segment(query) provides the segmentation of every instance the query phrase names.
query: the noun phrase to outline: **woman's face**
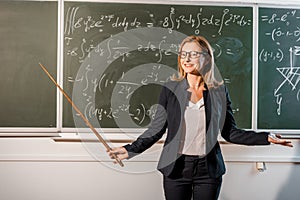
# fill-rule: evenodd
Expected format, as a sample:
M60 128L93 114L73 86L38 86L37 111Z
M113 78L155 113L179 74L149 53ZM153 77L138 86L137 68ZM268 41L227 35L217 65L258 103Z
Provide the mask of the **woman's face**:
M204 53L202 49L197 42L186 42L182 47L180 55L180 63L182 68L186 74L189 74L200 75L199 71L200 69L201 62L201 58L204 58L203 53Z

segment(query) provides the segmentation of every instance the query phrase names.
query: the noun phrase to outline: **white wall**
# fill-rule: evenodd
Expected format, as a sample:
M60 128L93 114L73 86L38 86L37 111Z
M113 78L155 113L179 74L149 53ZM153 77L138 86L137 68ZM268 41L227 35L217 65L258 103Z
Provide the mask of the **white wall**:
M55 142L50 138L0 138L0 200L7 200L100 200L115 200L120 199L127 200L132 199L141 200L163 200L162 179L161 174L155 170L159 153L156 149L161 149L161 145L156 145L147 152L155 151L155 156L142 156L138 157L132 161L124 163L124 168L112 164L108 159L101 162L95 161L80 142ZM273 145L269 146L251 147L228 144L222 144L223 155L226 161L227 171L223 183L220 200L298 200L300 195L299 185L300 169L299 161L300 147L298 140L293 140L295 147L290 148ZM266 171L258 172L255 165L257 161L266 162Z
M163 200L162 181L161 175L157 172L145 174L133 174L121 173L94 162L32 162L28 161L22 162L14 162L0 162L0 169L1 184L0 196L1 200L116 200L120 199L127 200ZM257 172L253 163L227 163L228 171L224 179L220 200L299 200L299 183L300 169L299 165L293 165L277 163L267 164L268 170L262 173Z
M125 200L134 199L140 200L145 199L158 200L163 199L162 195L161 178L157 171L150 174L135 175L119 172L108 168L99 163L93 162L34 162L26 161L24 162L0 162L0 169L1 185L0 200L114 200L121 199Z
M221 200L298 200L300 195L300 191L298 186L300 182L300 161L299 163L300 148L298 140L292 140L294 147L290 148L275 145L265 146L259 146L251 147L235 145L222 145L223 153L226 161L227 171L224 177L224 181L221 194ZM256 162L265 162L266 171L259 172L256 167Z

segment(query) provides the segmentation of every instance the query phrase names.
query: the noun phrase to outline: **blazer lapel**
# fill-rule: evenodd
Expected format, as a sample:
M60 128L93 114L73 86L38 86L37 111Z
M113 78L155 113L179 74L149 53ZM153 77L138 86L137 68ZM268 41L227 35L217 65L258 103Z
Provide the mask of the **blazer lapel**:
M205 109L206 125L206 131L207 133L208 129L210 123L211 115L211 103L209 93L209 91L208 89L205 84L206 91L205 89L203 92L204 103Z

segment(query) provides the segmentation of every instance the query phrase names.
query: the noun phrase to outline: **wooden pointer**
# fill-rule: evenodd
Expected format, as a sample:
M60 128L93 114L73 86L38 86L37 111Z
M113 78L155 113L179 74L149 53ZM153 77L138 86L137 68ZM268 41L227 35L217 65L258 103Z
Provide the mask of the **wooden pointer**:
M47 75L51 80L57 87L62 93L67 100L72 106L74 109L93 132L101 143L103 144L108 151L112 149L111 148L107 143L97 131L88 120L77 107L66 93L55 80L47 70L40 62L39 64L40 66ZM117 155L116 154L112 154L114 159L115 159L120 166L123 167L124 165Z

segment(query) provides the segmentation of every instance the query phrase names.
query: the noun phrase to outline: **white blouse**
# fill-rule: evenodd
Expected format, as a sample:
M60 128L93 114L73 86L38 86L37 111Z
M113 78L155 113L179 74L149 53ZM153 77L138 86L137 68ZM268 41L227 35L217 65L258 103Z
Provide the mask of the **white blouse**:
M204 101L202 97L197 103L192 103L194 102L189 101L189 105L186 108L184 116L184 132L183 130L184 136L184 141L181 154L192 155L196 155L201 156L205 155L206 151L206 125Z

